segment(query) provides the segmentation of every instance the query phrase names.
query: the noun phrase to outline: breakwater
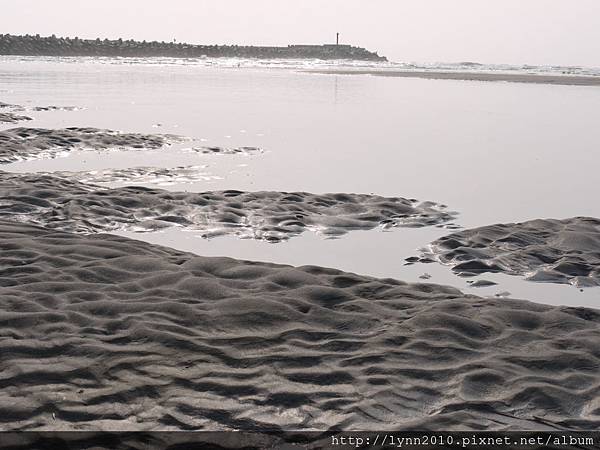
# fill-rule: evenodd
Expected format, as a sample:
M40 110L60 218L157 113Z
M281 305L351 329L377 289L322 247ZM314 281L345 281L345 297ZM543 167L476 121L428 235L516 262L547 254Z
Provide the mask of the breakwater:
M20 36L5 34L0 34L0 55L43 56L86 56L109 57L177 57L188 58L211 57L231 57L273 59L337 59L364 60L373 61L386 61L386 58L363 48L349 45L326 44L318 45L260 46L216 45L197 45L172 42L96 39L63 38L54 36L47 37L26 35Z

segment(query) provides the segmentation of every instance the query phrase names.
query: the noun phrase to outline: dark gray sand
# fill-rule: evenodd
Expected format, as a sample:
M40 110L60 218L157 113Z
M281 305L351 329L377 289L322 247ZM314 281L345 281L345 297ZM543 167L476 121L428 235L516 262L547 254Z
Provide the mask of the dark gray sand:
M438 226L449 225L455 214L434 203L396 197L391 198L362 194L313 194L309 193L217 191L197 193L177 192L141 187L128 187L107 189L53 176L34 174L14 174L0 171L0 217L47 226L51 228L84 233L122 229L149 231L177 225L204 232L205 237L233 234L242 237L278 242L311 229L332 238L354 230L365 230L374 228Z
M83 109L78 107L72 106L61 106L52 105L48 106L36 106L31 109L34 111L38 111L36 112L44 111L42 112L49 111L77 111Z
M40 106L26 107L22 105L0 102L0 109L10 110L15 111L23 111L27 110L39 112L54 111L77 111L83 109L79 107L73 106L56 106L58 105Z
M30 117L17 114L9 112L0 112L0 123L17 123L23 121L28 121L33 119Z
M498 284L497 283L489 280L481 279L480 280L468 282L471 288L480 288L493 286Z
M19 105L11 104L3 102L0 101L0 109L9 109L13 110L17 109L21 109L23 108Z
M451 265L453 271L462 276L470 276L488 272L498 272L514 275L526 276L528 280L541 282L568 283L581 287L600 285L600 219L584 217L576 217L562 220L540 219L521 223L499 224L455 232L433 242L423 256L427 263L434 259L444 264Z
M73 127L61 129L52 129L19 127L0 131L0 164L36 158L50 158L74 150L100 150L123 149L157 149L183 138L171 135L153 135L134 133L122 133L117 131L92 128Z
M43 111L75 111L81 109L73 106L37 106L29 108L19 105L0 102L0 123L15 123L32 120L31 117L15 113L29 110L38 112Z
M372 278L314 266L294 267L221 258L206 258L111 235L78 235L0 219L0 428L5 430L28 429L78 430L217 429L433 429L438 430L597 429L600 424L600 311L583 308L554 307L511 299L485 299L466 295L451 287Z
M370 75L386 77L415 78L449 80L478 81L496 81L526 83L561 85L592 86L600 86L600 77L596 76L554 75L502 73L451 72L435 71L403 71L381 70L354 70L350 69L342 70L337 69L335 70L309 70L306 72L322 74L347 75Z
M230 148L226 147L213 146L209 147L195 147L188 150L204 154L218 154L241 155L249 155L258 153L262 153L265 151L259 147L246 146L238 147L232 147Z

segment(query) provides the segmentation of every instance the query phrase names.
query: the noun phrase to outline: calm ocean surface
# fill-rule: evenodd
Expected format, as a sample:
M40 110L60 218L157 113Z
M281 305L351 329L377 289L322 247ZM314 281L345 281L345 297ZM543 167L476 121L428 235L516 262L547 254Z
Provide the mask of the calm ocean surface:
M144 166L165 167L203 165L207 180L165 185L145 184L175 190L201 191L221 189L369 193L437 201L460 213L456 223L468 227L541 218L600 217L598 174L600 170L599 88L524 84L448 81L360 76L303 74L296 66L267 67L245 64L173 64L169 63L133 64L116 61L104 65L81 59L67 61L6 58L0 60L0 101L28 106L75 106L83 109L75 111L26 112L36 120L16 125L2 124L0 128L86 126L145 133L170 133L196 138L199 142L177 144L165 150L98 153L81 151L62 158L5 164L1 170L20 172L105 169ZM225 237L208 240L178 229L146 234L122 232L126 235L210 256L216 255L284 263L322 265L365 274L417 281L425 271L432 276L430 282L453 285L473 294L492 295L506 290L515 297L548 303L600 307L600 289L579 290L574 287L526 282L512 276L484 276L501 284L489 288L469 289L465 281L438 264L403 266L404 259L449 230L428 228L350 233L340 239L327 240L310 232L284 243L276 244ZM202 145L229 147L254 146L264 149L264 153L252 155L206 155L185 151L188 147Z

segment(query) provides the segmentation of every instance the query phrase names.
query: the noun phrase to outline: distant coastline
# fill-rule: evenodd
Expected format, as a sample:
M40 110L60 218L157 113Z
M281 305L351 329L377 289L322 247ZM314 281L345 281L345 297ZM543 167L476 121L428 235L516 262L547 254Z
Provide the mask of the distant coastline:
M170 42L122 40L65 38L53 36L47 37L26 35L20 36L5 34L0 34L0 55L37 56L86 56L109 57L174 57L189 58L212 57L234 57L268 59L319 59L328 60L341 59L371 61L387 61L387 58L364 48L348 45L327 44L321 45L289 45L284 47L268 46L206 45L198 45L183 43Z

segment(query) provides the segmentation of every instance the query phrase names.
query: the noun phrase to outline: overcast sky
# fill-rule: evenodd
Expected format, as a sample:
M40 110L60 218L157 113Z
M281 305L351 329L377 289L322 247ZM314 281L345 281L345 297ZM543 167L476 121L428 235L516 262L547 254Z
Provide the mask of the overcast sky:
M581 65L600 67L600 0L262 0L0 0L0 33L75 36L90 38L100 37L187 41L192 43L223 44L284 45L291 43L321 43L334 41L336 32L340 31L342 42L363 46L376 51L395 61L444 62L474 61L491 63Z

